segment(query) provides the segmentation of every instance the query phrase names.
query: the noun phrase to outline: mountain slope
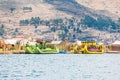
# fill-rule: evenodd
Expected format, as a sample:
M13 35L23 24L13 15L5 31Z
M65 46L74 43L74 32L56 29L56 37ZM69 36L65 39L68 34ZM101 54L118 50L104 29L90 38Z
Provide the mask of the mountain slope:
M16 0L6 0L2 1L2 0L0 2L0 10L5 11L5 10L9 11L10 9L10 8L14 7L18 10L20 10L18 11L22 10L23 7L32 7L32 11L33 10L31 13L23 15L22 14L21 18L29 17L28 18L31 16L41 16L45 19L55 18L60 17L72 17L70 16L79 17L84 17L85 15L89 15L94 17L101 16L106 16L106 14L111 14L107 16L112 16L113 14L108 13L110 12L104 11L104 13L103 15L103 11L97 11L93 9L88 8L88 6L84 6L80 4L79 5L79 1L76 2L75 0L33 0L35 1L31 0L26 0L22 1Z
M45 3L46 1L49 5L50 4L54 6L54 9L64 12L67 12L65 13L70 14L76 16L80 16L78 17L88 15L95 16L98 14L93 13L92 10L88 9L88 8L83 6L79 4L73 0L51 0L53 1L49 0L45 0Z
M107 11L111 13L120 17L120 7L119 3L120 5L120 0L76 0L78 3L88 7L92 9L97 10Z
M77 38L82 38L81 35L81 34L86 35L93 36L97 37L100 32L102 32L98 29L100 28L104 29L105 28L103 27L108 28L103 31L107 33L106 34L110 35L108 30L109 28L109 26L113 25L116 30L116 26L115 23L109 18L106 17L118 18L115 13L111 11L111 13L105 6L105 9L98 9L96 6L97 5L100 3L96 1L96 3L95 4L94 0L89 0L88 3L84 2L84 0L0 0L0 24L4 24L5 26L5 28L11 28L11 33L14 33L15 29L19 27L19 31L24 34L29 34L31 33L36 35L35 37L39 35L34 32L38 30L38 31L41 35L39 36L48 35L45 33L48 32L53 33L58 36L58 33L63 32L63 26L65 30L69 32L65 34L68 35L69 35L70 32L72 34L70 35L75 37L74 33L75 34L78 34ZM51 23L49 27L45 25L46 23L41 27L41 24L36 28L33 27L37 25L30 25L30 22L29 24L24 26L20 26L20 21L23 20L28 20L29 23L31 18L32 17L40 17L40 20L42 20L42 22L48 22L48 24L50 20ZM63 23L58 26L57 25L58 31L54 32L51 31L55 29L56 25L52 23L56 20L53 19L60 19L58 18L63 19ZM90 25L82 24L81 26L82 21L80 20L85 18L86 16L86 20L83 21L88 24ZM27 8L25 7L33 9L30 11L25 11L24 8ZM95 35L91 34L90 30L97 33L97 32L99 33ZM81 29L81 27L87 30L89 30L85 32L85 30L83 31L79 30ZM43 30L42 27L45 28L46 32L43 32L41 31ZM105 3L109 1L101 0ZM89 6L91 5L95 5L94 8L92 7ZM11 8L13 8L16 10L11 11ZM79 34L76 32L84 32L80 34ZM102 34L102 38L104 35L105 34ZM5 31L8 32L8 30ZM108 20L103 20L106 19ZM94 30L97 29L99 30ZM95 6L96 8L95 10ZM93 25L94 23L94 27ZM107 23L107 27L106 25ZM86 37L85 35L84 37ZM49 21L46 21L47 20ZM70 21L72 22L69 22ZM100 25L97 25L98 24ZM89 29L90 28L92 29Z

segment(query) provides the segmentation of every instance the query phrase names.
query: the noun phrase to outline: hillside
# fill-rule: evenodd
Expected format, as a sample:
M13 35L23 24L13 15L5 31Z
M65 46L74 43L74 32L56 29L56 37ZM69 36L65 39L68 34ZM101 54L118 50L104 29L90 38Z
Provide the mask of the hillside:
M7 38L6 35L12 36L16 34L21 33L28 36L29 36L31 33L34 38L46 38L51 36L53 40L54 37L58 39L69 39L74 40L72 39L89 40L93 40L97 41L97 40L101 41L102 39L105 40L109 38L111 38L110 35L116 35L115 39L113 40L118 39L119 35L120 36L117 29L119 28L118 24L118 21L116 21L119 17L119 7L120 6L115 6L115 3L118 5L119 1L117 0L113 1L114 4L112 4L110 5L109 1L99 0L95 2L95 0L49 0L26 0L22 1L18 0L0 0L0 24L3 24L5 27L5 32L3 36ZM110 7L109 6L113 8L107 8L106 6ZM118 32L116 33L109 33L111 32ZM96 32L96 34L91 33L93 32ZM117 9L118 11L116 14ZM114 38L113 36L111 37ZM103 4L104 2L104 6ZM37 23L36 21L37 19Z
M76 0L78 3L88 7L95 10L107 11L115 15L120 17L120 7L119 3L120 5L120 0Z
M118 17L118 15L114 14L106 9L95 9L96 6L93 7L95 8L93 8L89 6L91 3L85 5L84 2L82 4L82 1L85 1L83 0L79 0L81 1L77 0L76 1L74 0L51 0L53 1L49 0L45 0L44 2L48 2L46 3L53 5L55 9L60 10L58 11L62 11L68 14L72 14L73 16L82 17L86 15L89 15L94 17L103 16L103 17L108 16L114 19L117 19ZM93 3L91 4L95 4L97 3Z
M29 18L30 16L43 16L44 19L58 18L58 17L71 17L71 16L74 16L75 17L76 16L76 17L82 17L86 15L90 15L90 16L97 17L98 16L101 15L101 16L105 14L106 15L105 13L107 13L107 14L111 14L106 11L104 11L104 14L101 15L101 13L102 11L100 10L99 13L96 12L96 13L94 9L92 9L91 7L89 8L89 6L83 6L83 4L81 5L81 3L80 4L78 2L80 2L79 0L78 2L74 1L74 0L35 0L33 1L33 0L24 0L24 1L19 1L19 0L11 0L9 1L9 0L4 0L4 1L1 0L0 2L0 10L7 12L6 11L10 11L11 8L16 8L16 10L18 10L18 12L17 13L21 11L23 7L32 7L32 12L28 14L21 15L21 18L27 18L28 17ZM113 15L108 15L108 16L113 16ZM101 12L100 12L101 11Z

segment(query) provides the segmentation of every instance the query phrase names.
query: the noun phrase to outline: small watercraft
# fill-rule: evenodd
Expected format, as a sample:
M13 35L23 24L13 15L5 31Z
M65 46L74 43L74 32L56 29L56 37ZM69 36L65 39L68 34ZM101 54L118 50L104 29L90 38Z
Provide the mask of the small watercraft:
M39 53L39 52L35 46L34 47L32 46L28 46L30 47L26 47L26 51L24 52L32 54Z
M79 53L84 54L100 54L104 53L103 45L104 44L100 43L98 45L94 42L83 42L80 48L77 47L79 46L75 46L74 49L74 53L78 53L81 54Z
M41 45L42 44L36 43L35 44L31 46L28 44L26 44L26 53L36 54L34 53L43 54L55 54L59 53L59 50L56 46L49 43L45 43Z
M67 51L59 51L59 54L67 54Z
M27 42L25 52L28 53L32 54L39 53L39 51L37 49L36 43L35 43L32 45L31 45L28 43Z
M37 51L38 50L40 54L55 54L59 53L59 49L56 47L53 49L49 48L41 49L37 47Z
M104 50L101 48L102 49L94 48L89 49L87 45L82 49L82 53L87 54L100 54L104 53Z

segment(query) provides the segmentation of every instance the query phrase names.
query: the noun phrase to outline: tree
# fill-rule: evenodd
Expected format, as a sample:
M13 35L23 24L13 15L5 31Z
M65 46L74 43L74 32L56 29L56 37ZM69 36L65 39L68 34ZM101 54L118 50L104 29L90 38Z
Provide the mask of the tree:
M90 16L85 16L84 20L82 20L84 24L88 26L89 27L94 27L96 24L96 20Z
M32 11L32 7L23 7L23 10L27 10Z
M120 17L117 22L117 27L119 33L120 31Z
M76 32L76 28L72 29L75 31L73 32Z
M54 26L58 26L59 24L63 23L63 20L61 19L54 19L53 22Z
M67 27L65 25L64 30L67 35L68 31L69 31Z
M74 20L70 19L69 20L69 26L74 26Z
M15 30L16 34L18 32L18 28L16 28Z
M97 22L97 26L99 30L108 30L108 29L111 25L111 29L114 29L115 30L117 25L112 19L108 17L106 18L98 17Z
M81 33L82 32L79 28L78 26L77 31L77 33Z
M27 18L26 20L20 20L20 25L23 26L27 26L30 22Z
M39 26L35 25L35 29L36 28Z
M50 26L50 21L45 20L47 21L45 21L46 26Z
M76 39L76 35L74 33L73 38Z
M68 26L68 29L72 28L70 27L72 26Z
M66 34L62 32L63 33L59 34L59 38L60 36L63 41L64 41L66 37Z
M16 11L16 8L12 7L11 6L10 10L12 14L15 9Z
M27 25L29 24L29 20L27 18L25 21L24 19L24 24Z
M56 27L55 26L51 28L51 31L56 32Z
M4 28L4 25L2 23L1 28Z
M39 25L40 23L40 18L38 17L32 17L30 21L30 24L33 25Z
M3 23L0 27L0 35L1 37L4 33L4 27Z

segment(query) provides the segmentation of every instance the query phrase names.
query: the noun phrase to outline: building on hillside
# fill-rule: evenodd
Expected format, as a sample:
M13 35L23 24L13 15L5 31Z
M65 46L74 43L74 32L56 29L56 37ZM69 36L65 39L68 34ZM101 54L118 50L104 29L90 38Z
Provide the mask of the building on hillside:
M32 12L32 7L23 7L23 11L24 13L28 12Z

